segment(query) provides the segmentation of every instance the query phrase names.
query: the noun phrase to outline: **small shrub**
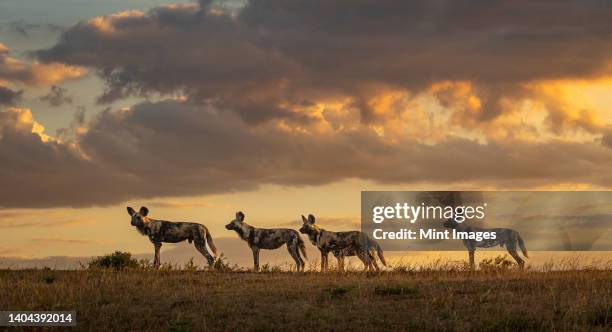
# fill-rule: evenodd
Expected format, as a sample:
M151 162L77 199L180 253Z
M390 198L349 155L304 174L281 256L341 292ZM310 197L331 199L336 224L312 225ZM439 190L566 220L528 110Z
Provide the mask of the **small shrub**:
M215 261L213 265L214 270L222 272L233 272L240 271L240 267L236 264L232 265L230 265L223 253L215 260Z
M138 260L138 268L141 269L145 270L148 269L152 269L154 268L153 263L150 259L147 258L143 258Z
M332 287L325 289L324 290L325 295L326 294L332 298L340 298L342 297L354 289L354 286L340 285L338 286Z
M276 265L274 265L274 266L267 263L260 267L260 272L267 273L276 273L281 272L283 271L281 267Z
M196 271L198 270L198 266L199 265L195 264L194 259L195 258L191 257L188 262L184 264L183 270L190 271Z
M399 285L381 286L377 286L374 291L375 295L387 296L392 295L403 295L401 296L409 295L413 295L418 294L418 288L412 286L397 284Z
M414 266L408 265L397 265L392 267L392 271L398 273L404 273L411 274L415 274L417 270Z
M131 254L127 252L116 251L113 253L98 257L89 262L88 269L115 269L113 270L134 269L139 268L140 266L139 262L133 258Z
M47 275L43 277L43 281L48 284L52 284L54 281L55 283L56 277L53 275Z
M505 255L500 255L494 258L487 258L481 261L479 264L480 269L484 271L504 271L517 264L506 255Z

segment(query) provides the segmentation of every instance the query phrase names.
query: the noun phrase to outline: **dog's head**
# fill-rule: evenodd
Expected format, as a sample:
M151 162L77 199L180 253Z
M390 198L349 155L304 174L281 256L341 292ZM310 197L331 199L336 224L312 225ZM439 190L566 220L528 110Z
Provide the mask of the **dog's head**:
M148 208L144 207L141 207L139 211L137 212L131 207L127 207L127 211L131 218L131 225L134 226L140 226L144 224L147 218L149 212Z
M229 222L225 227L228 230L233 230L237 231L242 229L242 226L245 216L243 212L240 211L236 213L235 219Z
M443 226L447 228L451 228L453 229L457 227L458 226L458 222L453 218L448 218L443 224Z
M300 233L309 235L311 234L315 234L320 231L317 225L315 225L315 219L314 215L310 214L309 214L307 219L304 215L300 216L302 217L303 224L301 228L299 229Z

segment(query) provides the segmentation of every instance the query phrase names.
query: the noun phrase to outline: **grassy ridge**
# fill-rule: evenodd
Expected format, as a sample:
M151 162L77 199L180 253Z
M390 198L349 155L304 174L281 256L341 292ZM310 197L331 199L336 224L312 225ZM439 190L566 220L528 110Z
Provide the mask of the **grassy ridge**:
M77 310L78 330L259 330L311 329L336 330L353 329L478 330L501 331L526 330L610 330L612 326L612 271L521 272L512 270L501 272L473 272L451 271L364 273L360 272L302 273L281 272L267 273L175 271L65 271L43 270L9 271L0 271L0 307L4 310Z

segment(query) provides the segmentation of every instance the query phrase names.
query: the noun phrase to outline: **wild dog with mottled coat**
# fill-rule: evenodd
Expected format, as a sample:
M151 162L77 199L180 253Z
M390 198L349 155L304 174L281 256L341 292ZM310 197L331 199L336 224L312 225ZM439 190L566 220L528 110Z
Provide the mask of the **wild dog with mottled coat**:
M141 234L149 237L149 239L154 245L155 250L154 267L159 267L160 263L160 250L163 242L170 243L178 243L186 240L190 243L193 243L196 248L207 260L210 267L214 265L216 250L212 237L208 229L202 224L190 222L175 222L153 219L148 216L149 210L145 207L141 207L137 213L132 207L127 207L127 211L131 218L131 225L136 227ZM213 255L210 254L206 247L206 243L213 253Z
M469 262L471 270L475 269L474 254L477 247L486 248L497 246L505 247L508 252L516 261L522 270L524 266L524 261L518 254L516 250L518 244L524 256L528 259L528 253L524 241L518 232L514 230L506 228L499 228L485 229L467 225L463 223L459 223L452 218L450 218L443 223L444 227L454 229L458 232L492 232L496 234L495 239L484 239L479 241L472 239L464 239L462 240L469 253Z
M244 222L245 216L243 212L237 212L235 219L226 225L226 229L235 231L242 240L246 241L253 253L254 267L254 271L259 271L259 253L260 249L276 249L285 244L291 256L295 261L298 271L304 271L305 263L300 254L301 251L305 259L307 257L304 242L297 231L290 229L283 229L279 228L273 229L256 228Z
M344 257L349 256L357 256L363 263L366 270L374 269L379 270L374 253L376 253L384 266L387 266L382 249L378 243L372 239L365 233L359 231L337 232L333 232L325 230L315 225L315 217L311 214L307 218L302 215L303 224L299 231L308 236L312 244L318 248L321 253L321 270L325 272L328 268L328 255L330 251L337 258L339 270L344 268Z

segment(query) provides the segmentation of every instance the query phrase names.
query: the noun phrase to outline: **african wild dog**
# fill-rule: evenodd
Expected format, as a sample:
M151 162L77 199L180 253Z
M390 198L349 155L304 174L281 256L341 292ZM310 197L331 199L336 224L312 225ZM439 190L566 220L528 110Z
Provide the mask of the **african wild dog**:
M337 232L327 231L315 225L315 218L311 213L307 220L302 214L303 225L300 229L300 233L307 234L312 244L320 250L321 254L321 270L324 271L328 269L328 254L331 251L338 261L338 265L339 269L344 269L344 256L357 256L364 264L366 270L373 268L380 270L373 252L376 252L383 265L387 266L382 249L378 243L372 239L365 233L359 231Z
M254 267L254 271L259 271L259 253L260 249L276 249L285 244L291 256L294 260L298 271L304 271L305 263L300 254L300 250L305 259L307 257L304 242L297 231L290 229L266 229L253 227L244 222L245 214L237 211L235 219L226 225L226 229L235 231L241 239L247 242L253 253Z
M150 241L154 244L155 251L154 266L157 268L160 264L160 250L162 242L171 243L178 243L186 240L190 243L194 242L196 248L207 260L210 267L214 266L215 257L209 253L206 247L206 243L216 256L216 249L209 231L204 225L196 223L186 222L173 222L153 219L148 217L149 210L145 207L141 207L137 213L132 207L127 207L128 214L131 216L131 225L136 227L139 232L143 235L148 236Z
M516 250L517 244L520 248L524 256L528 258L528 253L523 240L518 232L514 230L506 228L499 228L485 229L467 225L463 223L459 223L452 218L450 218L443 223L444 227L454 229L458 232L493 232L496 234L495 239L484 239L480 241L472 239L464 239L462 240L469 253L470 269L475 270L474 253L477 247L487 248L499 245L501 247L505 247L508 252L516 261L522 270L524 266L524 261L518 254Z

